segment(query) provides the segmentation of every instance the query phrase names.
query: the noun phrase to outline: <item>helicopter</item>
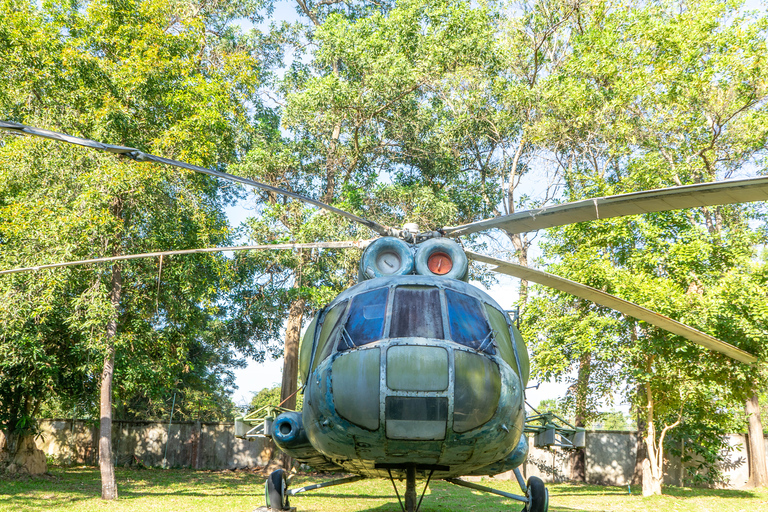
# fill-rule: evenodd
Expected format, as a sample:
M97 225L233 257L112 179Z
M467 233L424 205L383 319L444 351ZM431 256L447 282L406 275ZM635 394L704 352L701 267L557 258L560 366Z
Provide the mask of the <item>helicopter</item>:
M469 260L492 266L491 271L539 283L606 306L748 364L758 361L754 355L677 321L597 289L544 272L463 249L455 238L493 228L519 233L585 221L702 206L768 200L768 178L761 177L682 186L591 199L520 212L462 225L421 232L414 224L395 229L290 191L223 172L145 153L138 149L108 144L1 120L0 129L79 145L133 159L171 165L291 197L329 211L367 227L381 236L371 241L329 242L208 248L127 255L3 270L0 274L165 255L241 250L270 249L364 247L359 266L359 283L342 292L317 314L307 328L299 349L299 369L305 405L301 412L272 407L260 416L256 412L235 420L235 434L241 438L271 437L281 451L320 470L343 471L357 475L290 490L286 473L281 468L271 473L265 483L266 506L273 510L290 510L289 497L306 491L348 483L367 477L389 477L404 512L417 512L432 478L495 494L523 503L525 512L547 512L550 498L542 480L532 475L526 482L521 471L530 447L526 433L533 433L535 446L583 447L585 431L546 415L525 416L525 390L529 376L529 357L524 340L504 309L485 292L468 283ZM466 475L492 475L513 470L522 494L512 494L458 479ZM400 498L395 479L406 481L404 500ZM418 479L427 480L419 500L416 485Z

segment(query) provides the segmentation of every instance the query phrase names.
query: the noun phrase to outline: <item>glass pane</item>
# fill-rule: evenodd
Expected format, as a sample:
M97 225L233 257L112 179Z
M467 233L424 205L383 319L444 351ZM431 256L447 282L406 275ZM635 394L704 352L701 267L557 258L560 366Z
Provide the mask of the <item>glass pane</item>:
M410 397L388 396L385 403L386 434L389 439L414 439L418 440L439 439L444 439L447 425L447 415L448 403L447 398L429 397Z
M494 335L494 339L500 355L503 360L518 374L518 368L513 346L511 340L509 326L506 319L506 315L486 303L485 307Z
M513 324L512 328L513 336L517 350L518 355L520 359L520 364L522 373L521 377L525 386L527 384L530 374L530 364L528 350L521 334L517 328Z
M312 367L312 372L326 358L330 355L333 346L339 332L344 311L348 303L345 301L333 307L325 316L321 329L320 335L318 339L315 357Z
M300 344L299 353L299 374L301 382L303 383L307 382L312 351L315 338L317 324L319 315L313 318L304 335Z
M489 339L490 329L483 313L480 301L469 296L450 290L446 291L451 339L456 342L492 354L496 353Z
M386 311L388 288L381 288L366 292L354 297L351 302L350 311L345 328L346 332L339 342L339 350L343 350L377 341L382 339Z
M444 339L442 312L440 301L439 289L433 287L411 286L402 286L395 289L390 338L407 337L420 337L440 339Z

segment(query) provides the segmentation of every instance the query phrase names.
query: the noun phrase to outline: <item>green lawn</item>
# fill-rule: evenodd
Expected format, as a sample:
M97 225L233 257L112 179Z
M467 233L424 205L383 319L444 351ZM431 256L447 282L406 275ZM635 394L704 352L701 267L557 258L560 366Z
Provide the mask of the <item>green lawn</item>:
M263 504L264 477L250 472L171 470L148 469L140 470L117 469L120 500L109 503L101 501L98 468L84 467L80 468L52 468L49 476L34 478L0 478L0 510L13 512L46 510L81 511L156 511L249 512ZM642 498L635 487L629 496L626 488L559 484L550 486L550 512L589 511L593 512L614 511L718 511L768 511L768 490L710 490L667 487L665 497ZM292 503L299 511L334 512L396 512L400 510L391 484L385 480L370 480L310 492L292 498ZM509 500L440 482L432 482L422 505L423 512L498 511L518 511L522 506ZM482 483L510 492L520 492L514 482L492 480ZM296 476L291 483L292 487L323 480L316 477Z

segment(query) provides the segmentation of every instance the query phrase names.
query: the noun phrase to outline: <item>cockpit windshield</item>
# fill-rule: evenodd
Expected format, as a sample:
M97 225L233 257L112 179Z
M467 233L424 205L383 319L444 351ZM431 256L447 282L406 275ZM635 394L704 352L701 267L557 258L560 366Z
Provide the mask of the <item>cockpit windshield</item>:
M483 311L482 304L476 299L467 295L448 289L445 290L447 305L451 339L457 343L490 353L495 353L492 344L491 331Z
M421 286L400 286L395 289L395 293L392 314L392 320L389 338L412 337L419 337L444 339L443 321L441 312L440 293L438 288Z
M385 338L408 338L413 337L451 340L479 351L495 354L492 331L487 320L483 303L478 299L456 291L432 286L406 285L392 288L385 287L364 292L351 299L347 318L338 340L337 350L344 351ZM386 322L389 307L391 322ZM388 307L390 292L394 294Z
M363 345L382 339L387 306L388 288L379 288L355 296L352 300L346 324L339 342L339 350L344 350Z

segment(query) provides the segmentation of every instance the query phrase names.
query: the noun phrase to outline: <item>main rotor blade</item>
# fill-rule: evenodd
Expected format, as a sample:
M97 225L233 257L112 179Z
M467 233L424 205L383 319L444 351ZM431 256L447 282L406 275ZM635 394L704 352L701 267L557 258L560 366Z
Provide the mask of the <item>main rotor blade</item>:
M327 248L357 248L364 249L372 240L329 242L305 243L273 244L211 248L205 248L156 252L98 258L42 265L31 267L0 270L0 275L55 268L82 265L87 264L120 261L163 256L180 255L202 253L208 253L249 250L275 250L298 249Z
M466 251L467 256L471 259L496 266L493 271L528 280L556 289L613 309L630 316L684 337L693 342L708 348L722 353L734 359L747 363L755 363L758 359L753 355L736 347L682 323L633 303L599 290L558 276L505 261Z
M0 120L0 129L69 143L111 153L141 162L147 161L164 164L186 169L265 190L296 199L332 212L363 225L384 236L391 236L394 232L391 228L353 214L305 196L277 187L272 186L224 172L209 169L184 162L161 157L146 153L134 148L108 144L24 125L17 123Z
M768 200L768 176L689 185L595 198L519 212L458 226L444 228L445 235L454 236L465 235L492 228L501 228L510 233L520 233L581 222L623 216L705 206L730 204Z

